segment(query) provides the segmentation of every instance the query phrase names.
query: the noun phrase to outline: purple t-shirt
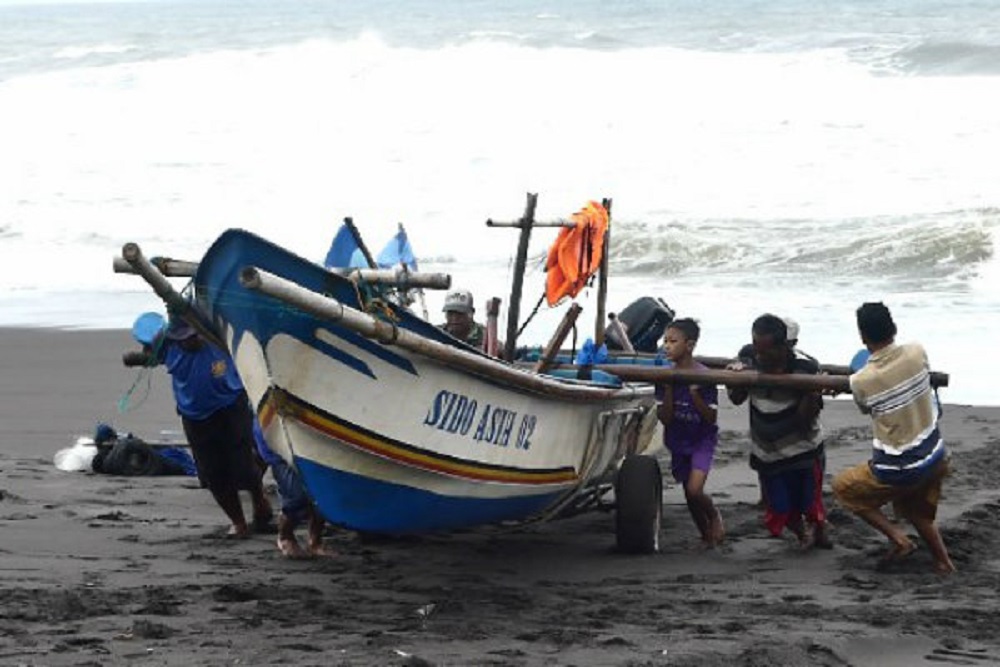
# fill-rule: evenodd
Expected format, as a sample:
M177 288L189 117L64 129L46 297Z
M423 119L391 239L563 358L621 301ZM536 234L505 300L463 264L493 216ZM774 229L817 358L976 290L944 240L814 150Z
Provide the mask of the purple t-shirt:
M689 385L677 383L673 385L673 402L674 406L673 419L668 426L664 427L663 444L670 452L689 453L704 446L716 446L718 438L718 425L706 423L694 405ZM714 385L699 385L699 392L705 404L711 406L718 406L718 388ZM657 400L663 400L664 391L658 386L656 393ZM695 369L708 369L704 365L696 363Z

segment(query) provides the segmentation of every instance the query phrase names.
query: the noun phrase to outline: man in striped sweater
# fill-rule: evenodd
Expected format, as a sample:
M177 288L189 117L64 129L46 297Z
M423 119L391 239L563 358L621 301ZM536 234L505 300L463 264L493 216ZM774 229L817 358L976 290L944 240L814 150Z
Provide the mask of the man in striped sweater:
M889 309L880 303L864 303L857 311L857 325L863 342L871 354L865 366L850 377L852 394L862 412L870 414L873 422L873 447L871 459L840 473L833 481L833 491L840 504L855 513L886 536L892 545L882 562L894 562L912 553L917 548L903 530L886 516L880 508L892 502L895 518L909 521L929 547L937 574L951 574L955 569L935 521L943 480L948 472L947 452L938 427L939 410L930 383L928 360L924 348L916 343L896 345L895 340L897 330Z
M822 485L825 466L824 437L819 417L824 401L818 392L781 388L756 387L752 388L730 387L727 394L734 406L749 401L751 447L750 466L757 472L765 511L764 523L772 536L779 537L786 528L795 534L804 549L833 547L827 533L826 513L822 496ZM790 331L787 321L769 312L757 318L752 325L752 344L740 351L740 359L728 365L729 370L753 369L770 374L816 374L820 368L815 361L797 355L794 348L797 330Z

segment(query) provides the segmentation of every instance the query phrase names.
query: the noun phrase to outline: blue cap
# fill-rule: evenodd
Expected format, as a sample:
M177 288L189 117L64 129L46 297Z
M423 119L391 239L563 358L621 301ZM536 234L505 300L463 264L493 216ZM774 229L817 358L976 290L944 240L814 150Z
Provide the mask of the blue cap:
M849 367L852 373L855 373L861 370L866 364L870 356L869 350L865 348L862 348L855 354L850 363Z
M140 315L135 321L132 327L132 335L135 340L141 344L146 345L153 345L158 335L162 332L166 325L166 321L160 313L154 312L147 312Z
M171 318L166 330L166 337L172 340L183 340L192 336L196 335L197 331L186 320L179 318Z

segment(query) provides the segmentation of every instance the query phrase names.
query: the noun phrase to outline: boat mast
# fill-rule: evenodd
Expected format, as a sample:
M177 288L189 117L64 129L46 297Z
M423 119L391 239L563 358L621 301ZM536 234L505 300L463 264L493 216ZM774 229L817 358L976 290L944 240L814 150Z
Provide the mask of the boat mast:
M507 330L503 358L507 360L513 360L516 348L519 319L519 312L523 286L523 281L527 258L529 243L537 202L538 193L528 193L524 214L516 224L520 229L519 241L515 263L507 321Z
M610 249L611 211L612 200L608 198L603 198L602 205L608 213L608 226L605 232L603 247L604 251L602 257L598 281L597 310L595 325L595 347L599 348L604 343L605 337L606 302L608 283L608 272Z

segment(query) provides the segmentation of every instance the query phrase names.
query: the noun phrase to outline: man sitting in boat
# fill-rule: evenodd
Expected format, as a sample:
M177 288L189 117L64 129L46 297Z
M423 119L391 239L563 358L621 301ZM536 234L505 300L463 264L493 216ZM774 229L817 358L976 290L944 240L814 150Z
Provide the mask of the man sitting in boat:
M471 346L482 349L485 336L485 330L484 326L474 321L475 308L472 293L463 289L456 289L447 294L443 308L446 318L446 322L439 326L451 335Z

